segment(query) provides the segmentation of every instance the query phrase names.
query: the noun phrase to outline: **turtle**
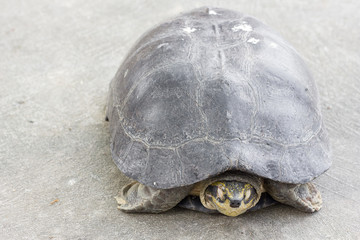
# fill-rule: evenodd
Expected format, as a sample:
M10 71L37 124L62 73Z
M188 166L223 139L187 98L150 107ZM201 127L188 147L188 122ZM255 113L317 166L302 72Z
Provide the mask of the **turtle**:
M109 122L111 155L119 170L133 181L122 188L116 197L118 208L126 212L140 212L157 213L169 210L177 206L206 213L220 213L233 217L278 203L283 203L304 212L316 212L322 207L321 193L311 181L327 170L331 164L329 138L322 119L318 91L311 73L297 51L273 29L255 18L236 11L220 8L202 7L182 14L158 25L143 35L130 50L110 84L106 117Z

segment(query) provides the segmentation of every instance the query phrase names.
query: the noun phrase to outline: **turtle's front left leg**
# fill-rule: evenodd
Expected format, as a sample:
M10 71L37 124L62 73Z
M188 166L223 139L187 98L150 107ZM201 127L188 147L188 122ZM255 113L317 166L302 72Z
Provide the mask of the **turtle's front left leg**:
M312 212L319 211L322 206L322 200L320 192L316 188L313 183L309 182L304 184L292 184L282 183L266 179L264 182L264 186L267 192L277 201L294 207L301 211L308 212Z
M187 196L189 192L193 185L183 187L168 189L159 189L147 186L135 181L123 187L118 195L115 197L118 203L118 208L124 211L129 212L142 212L157 213L166 211L176 206L181 200Z

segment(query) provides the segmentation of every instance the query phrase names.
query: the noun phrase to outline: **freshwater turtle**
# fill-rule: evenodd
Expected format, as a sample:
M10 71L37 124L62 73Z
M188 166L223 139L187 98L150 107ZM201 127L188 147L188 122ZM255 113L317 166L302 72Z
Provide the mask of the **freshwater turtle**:
M252 17L231 10L204 7L181 15L154 28L141 37L126 57L111 83L106 119L110 121L111 151L114 162L123 173L135 181L122 188L117 198L120 209L130 212L162 212L178 206L205 212L219 212L229 216L234 216L279 202L289 205L307 213L320 210L322 202L320 193L311 181L330 167L328 137L322 121L316 86L305 64L293 47L269 27Z

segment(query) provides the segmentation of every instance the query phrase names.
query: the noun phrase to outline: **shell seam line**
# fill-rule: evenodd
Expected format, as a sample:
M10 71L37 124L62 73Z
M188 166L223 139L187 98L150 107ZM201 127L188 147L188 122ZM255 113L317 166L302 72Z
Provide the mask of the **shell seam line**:
M251 47L250 49L248 42L247 44L247 39L252 31L248 31L243 34L242 39L243 42L246 50L246 53L244 59L246 59L243 64L243 68L245 69L245 75L247 82L247 83L252 91L252 95L254 99L255 103L255 108L253 111L251 118L251 122L250 131L251 137L254 136L255 122L255 118L258 113L259 109L259 98L254 88L250 83L248 80L251 76L252 70L254 63L252 58L251 57ZM238 21L243 22L246 17L248 17L249 16L245 15Z
M219 141L206 137L196 138L186 141L182 143L170 146L152 145L151 145L142 139L134 136L125 129L121 121L123 118L120 113L118 108L117 107L118 116L119 114L120 125L126 135L130 138L132 142L134 141L142 143L148 149L164 149L173 150L178 149L193 141L206 141L215 144L223 144L224 142L233 141L247 142L252 140L258 137L260 139L263 141L267 141L283 147L285 148L292 147L296 147L300 145L305 145L316 136L318 135L322 128L322 123L320 126L318 130L306 141L301 143L291 144L284 144L277 142L273 139L265 138L261 138L255 135L248 139L233 138L231 139L222 139Z

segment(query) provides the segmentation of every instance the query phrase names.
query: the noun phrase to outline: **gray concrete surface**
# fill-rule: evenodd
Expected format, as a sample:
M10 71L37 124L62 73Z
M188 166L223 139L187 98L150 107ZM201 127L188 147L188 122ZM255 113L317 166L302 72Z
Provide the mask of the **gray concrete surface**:
M360 143L360 51L360 1L312 1L248 1L244 0L222 1L127 1L104 0L9 1L1 0L0 5L0 132L0 239L246 239L360 239L360 233ZM286 206L276 206L234 218L219 215L213 216L180 209L175 209L163 214L126 214L117 210L114 197L119 189L128 179L118 171L110 156L108 126L104 120L104 109L108 84L132 43L146 30L152 26L178 13L208 4L233 9L253 15L275 28L298 49L311 69L317 82L322 102L323 115L330 134L333 151L333 167L315 181L323 196L324 208L316 214L306 214Z

